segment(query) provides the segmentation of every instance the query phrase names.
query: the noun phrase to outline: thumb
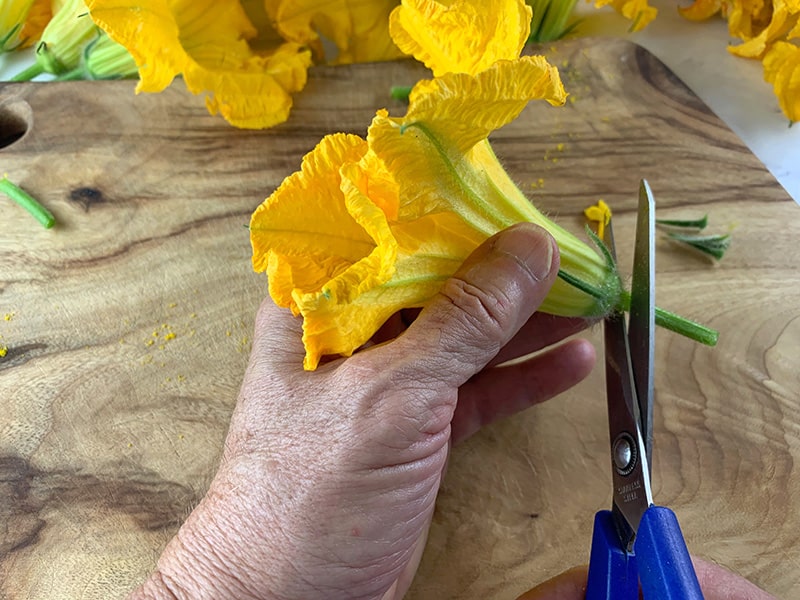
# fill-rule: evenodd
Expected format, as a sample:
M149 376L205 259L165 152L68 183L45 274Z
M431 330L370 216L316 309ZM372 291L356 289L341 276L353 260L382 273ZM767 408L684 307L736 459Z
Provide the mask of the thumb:
M529 222L510 227L490 238L472 253L456 273L443 286L439 294L425 309L399 340L410 355L424 357L417 366L429 373L419 373L452 386L459 386L485 366L514 335L538 308L548 292L557 274L559 263L558 249L554 240L546 230Z

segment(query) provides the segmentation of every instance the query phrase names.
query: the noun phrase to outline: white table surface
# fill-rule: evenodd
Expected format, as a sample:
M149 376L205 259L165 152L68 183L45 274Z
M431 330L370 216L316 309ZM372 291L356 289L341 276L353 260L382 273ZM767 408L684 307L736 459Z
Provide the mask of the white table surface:
M617 15L609 7L599 10L580 0L576 12L583 19L577 31L583 35L603 35L628 38L646 48L663 62L681 79L730 127L765 165L796 202L800 203L800 123L790 128L788 121L781 112L771 86L763 80L763 69L759 61L736 57L725 50L730 40L725 22L719 19L698 23L687 21L677 13L676 3L659 0L650 3L660 9L658 16L643 32L628 33L629 22ZM32 62L31 52L0 56L0 80L8 78Z

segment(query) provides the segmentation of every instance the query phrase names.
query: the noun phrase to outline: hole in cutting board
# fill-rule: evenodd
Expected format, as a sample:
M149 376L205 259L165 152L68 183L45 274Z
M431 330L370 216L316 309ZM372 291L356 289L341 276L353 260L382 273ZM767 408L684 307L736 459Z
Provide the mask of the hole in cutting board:
M32 123L32 110L30 106L27 102L20 100L13 100L0 104L0 149L10 146L22 138L28 131Z

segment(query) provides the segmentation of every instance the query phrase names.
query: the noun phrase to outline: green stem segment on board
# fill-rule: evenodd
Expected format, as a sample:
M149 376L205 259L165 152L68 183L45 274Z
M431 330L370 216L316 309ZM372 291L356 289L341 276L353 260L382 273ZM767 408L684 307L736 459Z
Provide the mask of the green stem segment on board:
M655 307L655 324L701 343L710 346L715 346L718 340L718 332L712 329L663 309ZM603 292L562 270L558 271L558 276L569 284L594 297L600 299L604 298ZM620 296L618 309L627 312L630 308L630 294L623 290Z
M0 193L3 193L23 207L41 223L46 228L52 228L55 223L55 218L52 213L29 194L19 187L10 181L5 176L0 179Z

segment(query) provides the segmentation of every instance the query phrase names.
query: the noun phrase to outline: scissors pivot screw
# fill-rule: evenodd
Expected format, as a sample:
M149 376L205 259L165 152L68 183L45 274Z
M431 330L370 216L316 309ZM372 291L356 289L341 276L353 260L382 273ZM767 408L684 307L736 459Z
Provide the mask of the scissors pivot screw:
M612 450L612 456L615 468L620 475L625 476L632 472L636 464L637 455L634 440L628 433L621 433L615 441Z

